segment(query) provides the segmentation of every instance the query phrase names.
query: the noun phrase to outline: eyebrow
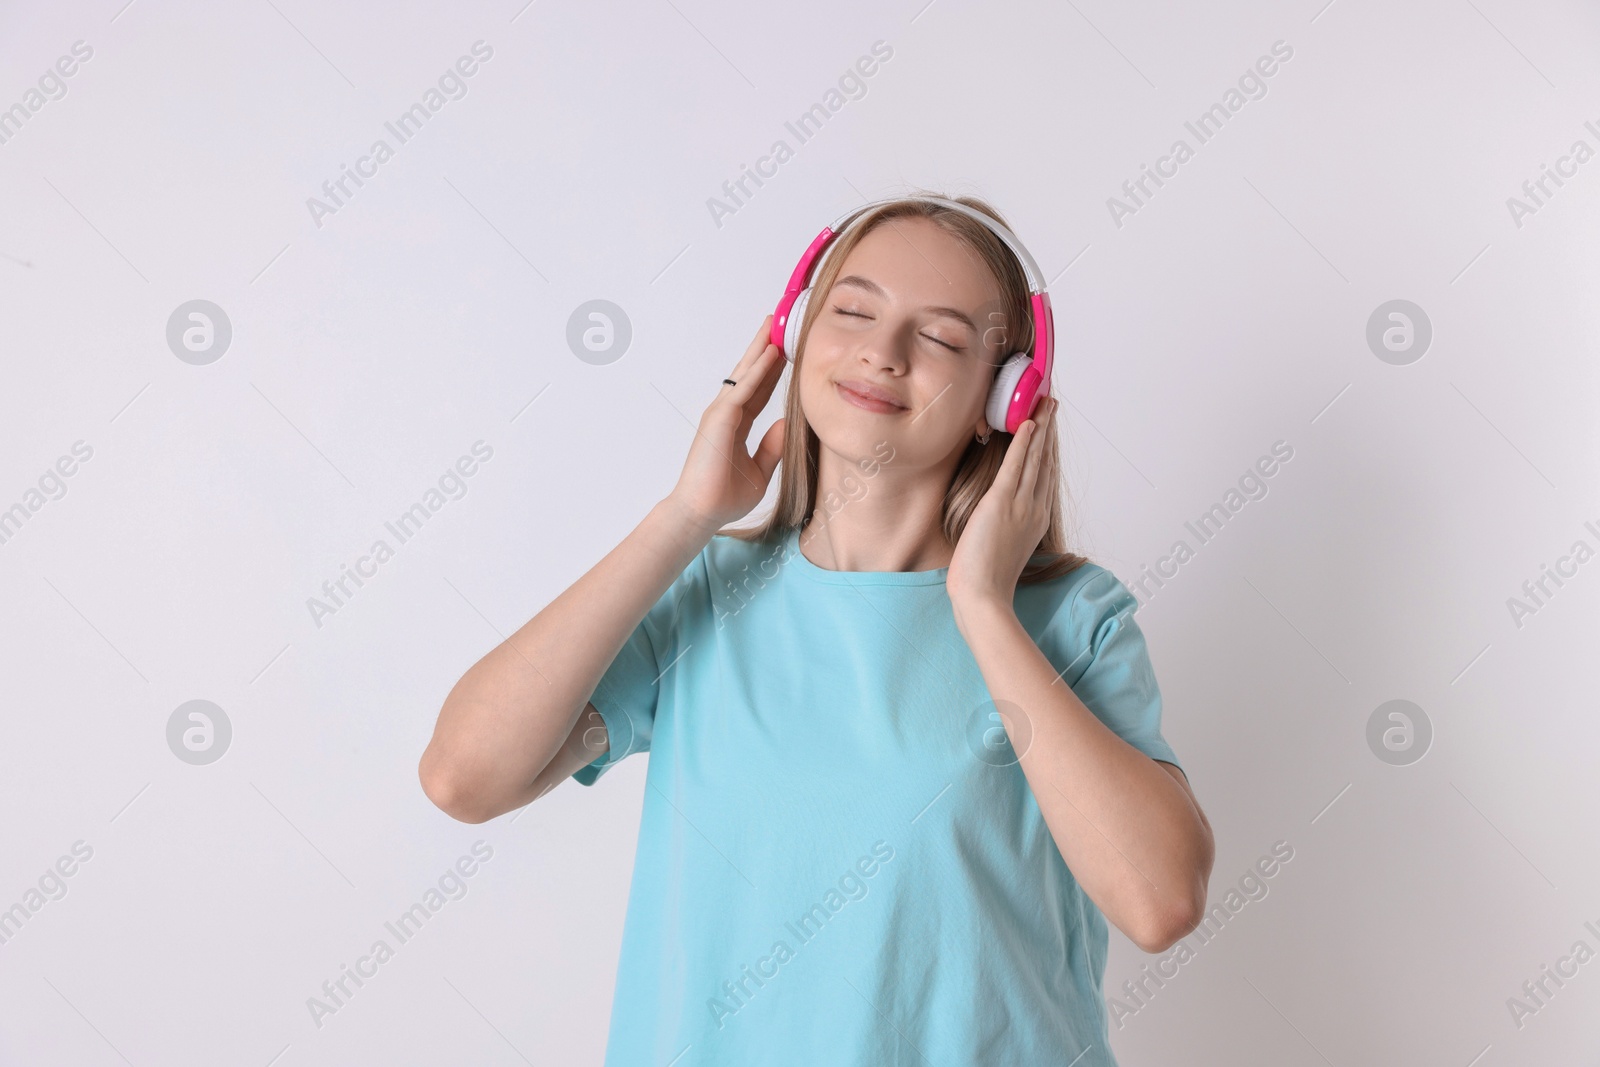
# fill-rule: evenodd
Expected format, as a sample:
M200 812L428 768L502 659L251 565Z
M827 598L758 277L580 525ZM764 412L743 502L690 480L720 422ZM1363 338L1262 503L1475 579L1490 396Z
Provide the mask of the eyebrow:
M875 296L887 299L888 295L882 287L869 279L855 274L836 279L835 288L846 285L861 289ZM961 322L970 330L977 332L975 324L967 314L958 309L946 306L929 306L922 309L928 312L949 317Z

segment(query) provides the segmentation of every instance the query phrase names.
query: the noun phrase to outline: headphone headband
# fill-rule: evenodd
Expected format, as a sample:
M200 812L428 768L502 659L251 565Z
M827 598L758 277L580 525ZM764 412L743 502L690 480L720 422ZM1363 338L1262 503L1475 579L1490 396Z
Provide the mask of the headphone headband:
M1030 293L1044 293L1045 287L1041 273L1031 255L1018 239L1005 227L986 214L959 202L936 196L911 196L884 199L853 210L838 219L828 229L835 235L841 235L850 224L875 208L888 204L909 201L932 203L965 215L986 226L1015 254L1024 272Z

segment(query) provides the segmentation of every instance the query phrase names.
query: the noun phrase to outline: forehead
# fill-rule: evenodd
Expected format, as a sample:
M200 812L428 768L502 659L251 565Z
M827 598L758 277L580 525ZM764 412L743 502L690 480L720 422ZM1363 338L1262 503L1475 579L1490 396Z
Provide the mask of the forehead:
M838 277L858 273L883 287L893 299L922 303L942 303L972 309L997 305L1000 298L1000 286L981 256L968 243L926 218L915 217L886 220L862 237L843 262Z

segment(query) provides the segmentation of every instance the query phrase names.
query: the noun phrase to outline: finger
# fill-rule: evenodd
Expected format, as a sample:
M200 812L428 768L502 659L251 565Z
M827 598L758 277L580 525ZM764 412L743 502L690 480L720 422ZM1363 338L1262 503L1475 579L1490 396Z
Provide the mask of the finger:
M1058 450L1059 429L1057 417L1059 406L1055 398L1049 398L1050 410L1046 421L1047 433L1041 449L1041 472L1049 469L1051 457L1059 455ZM1042 508L1049 508L1054 504L1052 479L1044 477L1041 473L1034 494L1035 503ZM1059 467L1055 477L1059 478Z
M723 385L718 395L706 409L704 417L707 426L715 426L720 439L728 441L731 449L742 456L747 453L749 436L756 418L767 405L785 365L775 346L770 345L759 356L755 364L743 372L736 386Z
M731 373L726 376L736 382L742 382L749 368L763 353L770 341L770 332L773 315L769 314L763 320L762 325Z
M718 399L726 404L740 409L740 417L747 431L749 420L764 407L781 373L785 363L775 345L768 344L744 369L733 376L738 384L731 386L724 385Z
M1017 495L1018 499L1031 498L1036 484L1039 465L1040 444L1045 435L1045 429L1035 420L1027 443L1021 469L1018 476Z
M1042 399L1034 416L1035 426L1030 436L1018 489L1019 495L1031 498L1034 494L1039 472L1043 464L1044 447L1048 443L1052 413L1048 401Z
M1020 425L1008 446L1000 468L996 475L992 489L1001 492L1007 500L1015 496L1026 453L1037 425L1031 419L1025 421Z
M727 392L727 403L738 404L738 416L737 441L746 442L757 417L767 406L782 376L785 363L775 346L769 346L753 367L747 370L738 387L728 387ZM749 390L744 389L747 382L750 386Z
M783 377L785 369L788 365L779 349L774 344L764 353L762 362L758 363L755 374L759 379L754 393L745 406L746 414L751 419L766 407Z

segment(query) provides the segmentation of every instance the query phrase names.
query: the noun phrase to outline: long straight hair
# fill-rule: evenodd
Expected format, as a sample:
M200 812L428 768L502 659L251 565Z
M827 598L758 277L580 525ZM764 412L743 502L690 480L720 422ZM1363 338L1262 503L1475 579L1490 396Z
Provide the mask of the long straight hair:
M819 440L801 410L798 385L808 334L853 247L875 228L896 218L927 218L969 246L989 268L1001 290L1006 329L1000 358L1033 348L1034 331L1027 277L1011 250L984 224L941 205L911 198L883 204L861 218L833 243L812 279L813 291L802 322L784 407L786 422L776 501L767 517L754 527L725 527L716 533L756 543L774 543L811 522L817 507ZM993 483L1014 437L995 426L986 445L971 439L955 468L942 505L942 531L949 544L955 546L978 503ZM1062 467L1058 448L1045 452L1039 476L1049 483L1049 524L1018 582L1042 582L1071 572L1089 560L1067 549ZM973 208L1010 230L1001 214L978 197L946 197ZM942 196L916 190L911 196Z

